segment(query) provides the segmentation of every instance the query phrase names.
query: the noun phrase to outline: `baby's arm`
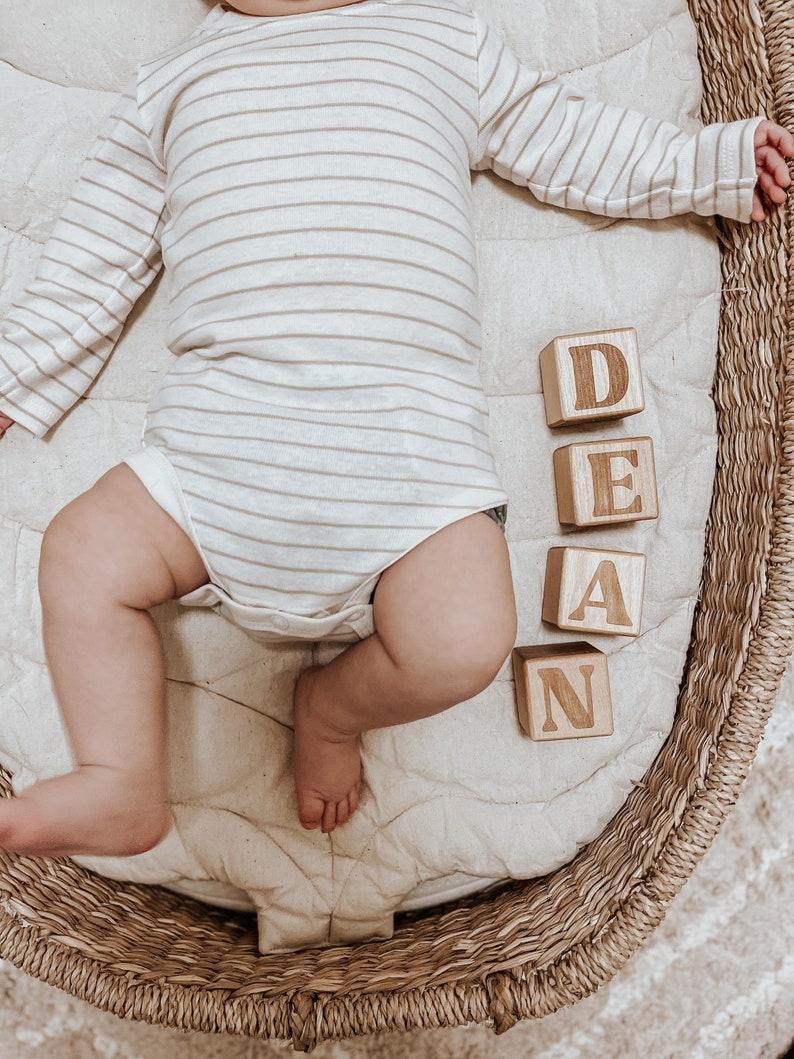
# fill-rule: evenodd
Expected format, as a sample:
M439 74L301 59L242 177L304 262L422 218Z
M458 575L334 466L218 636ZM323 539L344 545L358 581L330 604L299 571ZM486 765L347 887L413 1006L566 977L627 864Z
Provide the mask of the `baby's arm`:
M75 187L40 257L35 277L0 324L0 436L13 421L42 436L90 386L109 355L137 298L155 277L160 267L160 238L164 217L164 173L153 155L138 112L134 83L118 102L84 164Z
M544 203L615 217L658 218L691 212L706 216L718 214L746 222L763 207L763 196L776 203L781 190L780 147L769 141L770 127L762 118L707 126L691 137L672 124L635 111L587 99L554 74L534 71L522 64L487 24L477 17L480 131L472 162L474 169L490 168L520 186L527 187ZM753 139L761 127L762 145L757 148Z
M792 184L786 160L794 157L794 136L787 130L769 120L765 120L756 128L754 139L756 168L758 181L755 191L751 220L762 221L766 214L766 204L779 205L786 200L786 189Z

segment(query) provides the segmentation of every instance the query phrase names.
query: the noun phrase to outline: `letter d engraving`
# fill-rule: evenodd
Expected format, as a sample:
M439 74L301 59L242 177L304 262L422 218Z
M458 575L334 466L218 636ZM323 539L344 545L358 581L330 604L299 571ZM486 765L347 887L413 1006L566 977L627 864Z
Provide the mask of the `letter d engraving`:
M572 359L576 397L575 407L577 411L610 407L619 403L627 393L630 379L628 363L622 351L616 346L609 343L599 342L585 345L569 347L568 351ZM597 353L602 356L606 364L609 385L607 395L599 401L597 394L594 363L593 357Z

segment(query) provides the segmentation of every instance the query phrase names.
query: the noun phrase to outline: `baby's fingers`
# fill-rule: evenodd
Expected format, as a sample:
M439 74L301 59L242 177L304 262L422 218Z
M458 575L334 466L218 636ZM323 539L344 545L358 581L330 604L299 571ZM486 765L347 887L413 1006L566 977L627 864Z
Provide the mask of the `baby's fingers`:
M776 147L785 158L790 158L794 157L794 135L788 130L774 123L771 129L767 132L768 141Z
M782 204L786 199L786 191L783 189L789 185L790 179L783 184L771 174L768 170L763 169L758 172L758 185L761 191L768 201L777 204Z
M763 221L766 215L766 211L758 188L755 188L753 195L753 205L751 215L751 220L758 222Z
M787 188L791 183L791 179L786 161L781 153L774 147L765 146L756 149L756 159L759 176L768 175L779 188Z
M794 135L785 128L765 118L757 127L755 134L755 145L757 149L770 145L786 158L794 157Z

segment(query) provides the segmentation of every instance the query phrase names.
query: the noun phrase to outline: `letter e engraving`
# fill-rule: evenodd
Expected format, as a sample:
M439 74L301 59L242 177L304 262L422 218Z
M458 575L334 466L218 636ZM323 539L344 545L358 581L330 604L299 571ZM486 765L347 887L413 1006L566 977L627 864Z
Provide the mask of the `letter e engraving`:
M621 439L617 438L574 443L554 449L553 466L558 515L561 523L583 527L611 523L630 522L658 517L658 502L652 440L647 437Z
M634 478L630 473L619 479L613 477L612 460L623 458L634 468L638 467L639 457L637 449L626 449L612 452L606 451L588 453L588 459L591 467L594 503L592 518L631 514L640 514L642 510L642 499L640 495L635 495L633 500L625 507L617 507L615 503L614 491L617 486L630 490L634 485Z

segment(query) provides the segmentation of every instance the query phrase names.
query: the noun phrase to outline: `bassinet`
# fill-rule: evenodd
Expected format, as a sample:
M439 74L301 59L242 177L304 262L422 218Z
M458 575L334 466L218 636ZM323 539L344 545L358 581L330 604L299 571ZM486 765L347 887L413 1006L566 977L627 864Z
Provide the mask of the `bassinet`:
M720 353L714 392L718 418L719 455L699 605L674 730L654 765L606 830L567 866L539 880L512 884L451 906L402 918L391 941L270 956L258 955L253 917L217 911L158 889L108 881L68 863L0 854L0 955L35 977L123 1017L191 1030L291 1039L297 1050L308 1051L320 1041L387 1030L490 1022L501 1033L520 1019L543 1016L590 994L614 974L657 925L710 843L738 794L757 747L791 649L794 523L789 475L794 445L787 354L794 352L794 295L788 281L794 267L794 202L764 226L721 225L724 281ZM794 14L789 0L689 0L699 33L705 120L732 120L763 112L794 128Z

